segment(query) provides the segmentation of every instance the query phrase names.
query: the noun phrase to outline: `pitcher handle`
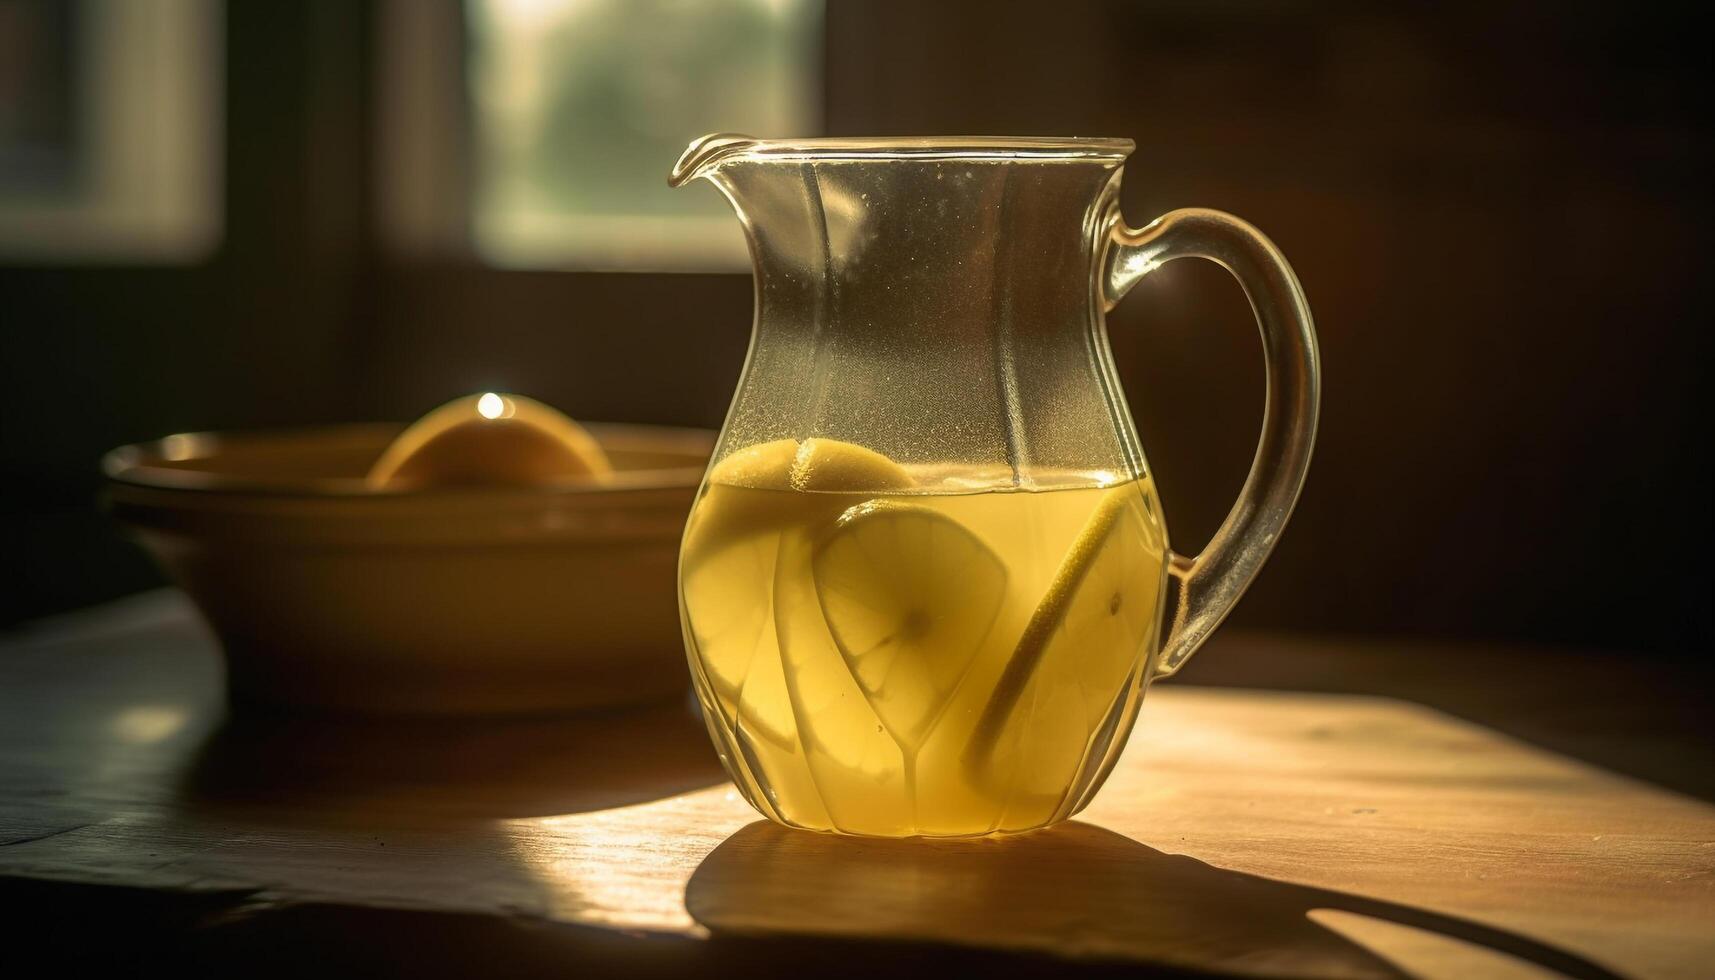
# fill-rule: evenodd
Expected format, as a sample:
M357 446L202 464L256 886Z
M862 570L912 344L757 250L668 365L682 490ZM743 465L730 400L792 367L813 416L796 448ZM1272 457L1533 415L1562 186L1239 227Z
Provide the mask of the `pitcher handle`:
M1185 257L1202 257L1225 267L1239 282L1251 304L1261 332L1265 354L1266 388L1262 433L1251 470L1233 508L1202 552L1194 557L1169 554L1169 619L1157 674L1162 677L1176 672L1226 617L1269 556L1299 496L1311 455L1319 413L1319 355L1312 317L1298 279L1280 251L1257 228L1227 213L1205 209L1182 209L1168 213L1141 229L1128 228L1118 217L1116 208L1101 286L1105 307L1111 309L1141 278L1168 261Z

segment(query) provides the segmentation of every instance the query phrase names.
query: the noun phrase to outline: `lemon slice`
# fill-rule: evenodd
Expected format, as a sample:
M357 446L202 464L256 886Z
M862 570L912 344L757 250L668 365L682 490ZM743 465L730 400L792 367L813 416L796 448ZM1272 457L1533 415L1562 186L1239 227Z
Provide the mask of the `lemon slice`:
M912 487L915 481L907 471L891 458L870 448L853 443L823 438L813 438L802 441L794 457L790 475L791 488L799 491L876 493L902 490Z
M694 564L701 556L721 549L740 539L794 526L808 528L831 522L853 502L845 493L901 491L915 485L910 474L887 456L858 444L813 437L802 442L785 439L756 444L726 455L710 469L706 489L696 508L684 546L687 561Z
M821 438L803 440L783 439L756 444L726 455L711 468L708 483L693 512L683 546L683 582L690 629L713 692L727 716L750 731L785 745L793 740L795 728L777 648L771 594L782 531L795 527L817 532L851 504L850 492L900 490L912 485L910 474L886 456L857 444Z
M818 536L796 529L782 533L773 597L776 635L787 687L807 763L830 815L844 814L849 818L895 803L903 806L902 750L884 726L853 675L832 636L820 602L812 567Z
M708 479L711 483L771 490L881 492L910 488L914 482L909 473L889 457L859 444L824 438L811 438L803 441L784 439L755 444L728 454L711 468Z
M926 506L874 500L846 510L833 532L819 541L810 560L815 590L827 627L848 668L882 723L898 737L915 744L929 730L981 647L1006 597L1006 567L993 551L959 521Z
M771 632L772 617L765 595L760 602L725 602L734 583L755 582L762 588L772 581L775 552L772 541L759 540L729 547L703 557L686 576L683 585L689 631L699 653L706 678L725 709L732 712L756 654L767 652L765 633Z
M771 610L765 640L768 648L762 655L753 657L750 668L739 695L737 718L738 727L747 734L754 734L774 743L778 747L790 750L797 744L797 728L781 659L777 651Z
M1064 760L1080 764L1090 736L1109 714L1153 636L1160 614L1165 545L1158 523L1149 517L1136 484L1110 489L1099 502L1062 561L1043 598L1027 624L973 732L967 762L985 768L993 764L996 750L1014 716L1027 700L1032 710L1032 731L1019 737L1020 772L1039 774L1044 785L1065 786Z
M773 584L778 536L766 535L745 540L703 555L688 570L683 583L689 629L706 679L728 721L783 746L793 742L795 728L776 650L774 620L769 594Z
M728 454L711 468L708 477L709 483L762 489L783 490L790 489L790 477L793 464L800 447L798 441L793 439L782 439L752 445Z

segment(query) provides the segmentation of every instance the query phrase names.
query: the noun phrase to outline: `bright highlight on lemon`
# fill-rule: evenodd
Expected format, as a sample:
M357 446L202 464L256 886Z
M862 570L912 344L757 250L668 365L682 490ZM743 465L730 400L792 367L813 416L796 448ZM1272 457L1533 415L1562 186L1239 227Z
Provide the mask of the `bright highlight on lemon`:
M729 772L758 808L800 827L873 835L975 835L1037 827L1072 813L1129 725L1133 691L1157 647L1166 547L1154 490L1148 479L1115 482L1109 473L1036 473L1033 491L995 485L994 474L953 466L904 466L867 447L826 439L784 440L744 447L716 462L687 529L679 570L693 669Z
M600 445L583 426L545 404L523 396L490 392L453 400L424 415L395 438L370 469L365 481L373 489L398 490L438 486L531 485L571 477L606 477L613 469Z
M507 400L495 393L490 392L480 396L477 403L478 413L485 419L494 420L510 414Z

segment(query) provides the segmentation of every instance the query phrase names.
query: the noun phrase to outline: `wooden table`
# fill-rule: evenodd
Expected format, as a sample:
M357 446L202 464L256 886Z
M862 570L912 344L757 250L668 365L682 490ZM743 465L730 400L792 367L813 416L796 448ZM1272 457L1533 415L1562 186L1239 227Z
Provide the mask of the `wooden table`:
M376 722L228 715L214 645L174 593L159 593L13 636L0 651L0 900L11 906L0 962L32 945L135 964L160 956L217 967L264 964L294 971L363 967L389 972L619 973L720 975L750 967L853 975L935 968L1347 977L1446 976L1708 977L1715 974L1715 805L1589 765L1404 699L1163 684L1151 692L1129 750L1099 800L1075 823L1024 838L956 843L857 841L787 831L760 821L724 782L699 724L679 705L601 718L470 723ZM1251 636L1229 641L1235 649L1296 643L1326 652L1338 645Z

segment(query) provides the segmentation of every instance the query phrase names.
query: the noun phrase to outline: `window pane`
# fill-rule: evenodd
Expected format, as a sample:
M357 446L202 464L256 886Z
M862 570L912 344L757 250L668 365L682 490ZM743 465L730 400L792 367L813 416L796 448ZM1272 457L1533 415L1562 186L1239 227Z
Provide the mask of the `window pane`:
M5 0L0 3L0 258L18 262L103 261L179 262L200 259L216 245L221 232L221 16L216 0L76 0Z
M732 131L782 136L813 134L818 115L821 0L470 0L471 54L470 72L476 180L473 221L477 249L500 265L649 270L744 269L748 262L739 226L713 188L668 189L665 174L690 140L711 131Z

